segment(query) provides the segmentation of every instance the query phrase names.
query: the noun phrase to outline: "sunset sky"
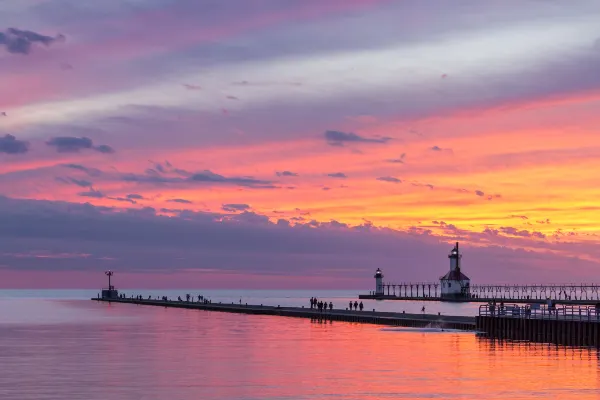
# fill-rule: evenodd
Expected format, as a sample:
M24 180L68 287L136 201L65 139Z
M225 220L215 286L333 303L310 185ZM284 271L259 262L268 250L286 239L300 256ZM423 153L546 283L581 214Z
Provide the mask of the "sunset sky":
M374 270L380 266L390 282L436 280L448 270L447 254L456 240L462 242L464 271L475 283L520 282L600 282L600 2L596 0L549 1L533 0L94 0L4 0L0 2L0 287L100 287L105 269L114 269L116 282L127 287L302 288L372 288Z

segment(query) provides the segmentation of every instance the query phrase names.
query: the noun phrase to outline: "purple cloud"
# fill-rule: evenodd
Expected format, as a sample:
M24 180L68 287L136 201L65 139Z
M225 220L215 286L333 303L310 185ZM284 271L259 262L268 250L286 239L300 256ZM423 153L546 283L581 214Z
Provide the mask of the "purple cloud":
M54 43L66 39L62 34L55 37L45 36L32 31L22 30L14 28L9 28L5 31L0 33L0 46L4 46L9 53L26 55L30 53L31 49L34 44L40 44L47 47Z
M105 154L114 153L114 149L107 145L94 146L92 140L86 137L73 137L63 136L61 137L53 137L45 143L49 146L54 148L60 153L76 153L86 149L92 149Z
M227 204L223 204L222 206L222 210L229 212L246 211L250 209L250 207L248 204L234 203L231 203Z
M325 138L328 143L333 146L343 146L347 143L377 143L381 144L386 143L392 139L387 137L381 138L368 138L360 136L354 133L349 132L349 133L339 131L329 130L324 133Z
M11 154L23 154L29 152L29 144L27 141L19 140L14 136L7 133L4 137L0 137L0 153Z
M386 182L395 183L400 183L403 181L399 179L394 177L389 176L385 176L383 177L379 177L375 180Z

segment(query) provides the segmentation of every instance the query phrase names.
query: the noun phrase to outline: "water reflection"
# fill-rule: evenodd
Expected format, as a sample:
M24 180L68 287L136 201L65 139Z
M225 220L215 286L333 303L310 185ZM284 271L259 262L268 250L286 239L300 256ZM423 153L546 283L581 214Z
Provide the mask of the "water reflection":
M525 343L509 343L477 337L473 334L414 330L390 331L378 326L334 321L247 315L115 304L109 305L86 301L70 301L56 306L62 316L53 322L51 316L41 325L30 320L7 324L0 322L0 361L4 367L0 379L0 399L192 399L318 399L334 397L349 399L416 398L467 398L490 399L559 398L598 399L598 353L594 350ZM74 314L64 322L65 306ZM53 309L55 303L48 303L45 310ZM83 314L88 318L75 322Z

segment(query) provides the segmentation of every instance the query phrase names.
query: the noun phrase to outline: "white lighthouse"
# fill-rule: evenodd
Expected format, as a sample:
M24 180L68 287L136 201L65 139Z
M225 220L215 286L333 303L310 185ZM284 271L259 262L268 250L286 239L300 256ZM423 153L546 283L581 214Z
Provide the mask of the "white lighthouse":
M375 295L378 296L383 296L384 294L383 277L382 271L378 268L375 273L374 277L376 281L376 286Z
M457 242L455 246L447 257L450 259L450 271L445 275L440 278L441 290L441 297L448 299L455 299L459 298L470 297L470 279L461 272L461 258L462 256L459 252L459 243Z

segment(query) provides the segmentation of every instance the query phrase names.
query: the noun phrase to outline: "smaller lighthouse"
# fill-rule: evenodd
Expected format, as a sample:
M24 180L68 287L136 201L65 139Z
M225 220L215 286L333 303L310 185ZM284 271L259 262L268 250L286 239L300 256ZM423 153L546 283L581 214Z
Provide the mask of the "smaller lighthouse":
M452 299L461 298L470 296L470 280L466 275L461 272L461 260L462 256L459 251L459 243L457 242L455 246L447 257L450 259L450 271L445 275L440 278L441 288L441 298Z
M378 268L375 273L374 277L376 281L376 286L375 295L379 296L383 296L384 294L383 277L382 271Z

